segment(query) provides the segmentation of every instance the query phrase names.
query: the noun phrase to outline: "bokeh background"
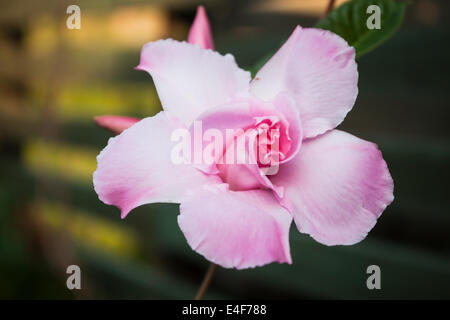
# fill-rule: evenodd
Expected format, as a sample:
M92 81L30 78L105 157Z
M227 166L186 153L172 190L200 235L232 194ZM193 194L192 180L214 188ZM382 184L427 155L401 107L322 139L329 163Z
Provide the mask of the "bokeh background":
M313 26L327 6L327 0L198 1L178 0L163 1L83 0L75 1L81 7L81 30L67 30L66 25L66 7L75 2L59 0L35 1L16 1L0 0L0 298L50 299L143 298L192 299L208 266L207 262L189 248L176 222L178 206L157 204L140 207L122 221L118 210L99 201L92 185L92 174L96 166L96 156L112 134L93 124L93 116L109 114L143 117L153 115L161 109L150 75L132 69L137 65L141 46L148 41L169 37L185 40L198 3L205 5L211 21L217 51L233 53L242 67L250 67L289 36L295 25ZM360 76L358 101L340 128L365 139L377 142L388 164L395 182L395 200L366 239L355 246L326 247L291 229L292 265L273 264L266 267L243 271L219 269L205 298L340 298L382 299L399 298L450 298L450 146L449 142L450 4L447 0L416 0L408 7L404 23L396 35L374 51L358 59ZM72 264L80 265L82 272L82 291L66 289L66 267ZM381 267L381 290L368 290L366 269L371 263Z

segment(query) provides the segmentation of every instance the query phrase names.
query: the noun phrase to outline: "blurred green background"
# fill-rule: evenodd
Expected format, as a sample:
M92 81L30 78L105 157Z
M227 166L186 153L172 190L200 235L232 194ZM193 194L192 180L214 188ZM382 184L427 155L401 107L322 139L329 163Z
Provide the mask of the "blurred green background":
M222 53L233 53L242 67L249 67L287 38L295 25L313 26L327 6L327 0L197 1L172 0L168 1L78 0L81 10L81 30L69 30L65 27L67 6L73 1L12 1L0 0L0 298L85 298L160 298L191 299L194 295L209 264L189 248L176 222L178 206L157 204L140 207L124 220L120 219L119 210L99 202L92 185L92 174L96 166L96 156L112 134L95 126L92 119L96 115L111 114L143 117L153 115L161 109L150 75L132 69L137 65L141 46L146 42L161 38L186 39L197 5L204 4L210 17L217 50ZM412 298L450 298L450 177L449 92L450 56L450 2L443 0L416 0L408 8L403 26L395 36L379 48L358 60L360 77L358 101L340 128L360 137L379 144L395 182L395 199L366 239L355 246L326 247L297 232L293 225L291 236L292 265L275 264L252 270L240 271L219 269L205 298L356 298L369 299ZM82 291L66 289L66 267L72 264L80 265L82 272ZM368 290L366 269L371 263L381 267L381 290Z

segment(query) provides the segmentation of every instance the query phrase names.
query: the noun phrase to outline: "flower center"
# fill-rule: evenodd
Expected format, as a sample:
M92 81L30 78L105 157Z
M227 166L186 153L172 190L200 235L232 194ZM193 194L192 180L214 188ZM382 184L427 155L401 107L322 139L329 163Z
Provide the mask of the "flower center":
M276 165L285 159L290 149L290 139L284 133L286 133L284 126L278 117L274 116L267 116L263 117L256 117L256 126L253 134L255 135L253 146L256 146L257 163L259 167L269 167L272 165Z

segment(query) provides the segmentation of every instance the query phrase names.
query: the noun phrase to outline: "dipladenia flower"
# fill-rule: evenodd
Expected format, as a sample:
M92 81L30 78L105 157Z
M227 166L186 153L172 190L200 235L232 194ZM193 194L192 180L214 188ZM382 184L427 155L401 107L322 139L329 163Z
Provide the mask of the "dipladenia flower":
M132 125L110 141L97 158L98 166L94 174L94 188L103 202L119 207L123 218L134 208L143 204L159 202L180 203L179 225L191 248L209 260L224 267L246 268L264 265L271 262L290 263L289 229L293 219L299 231L326 245L350 245L361 241L373 227L386 206L393 201L393 182L385 162L376 145L336 129L353 106L358 92L357 85L358 75L354 49L337 35L328 31L297 27L283 46L261 69L252 81L249 73L239 68L231 55L222 55L214 51L206 15L201 7L189 36L189 43L169 39L147 43L142 49L140 63L137 69L149 72L153 79L164 110L155 116L140 120L113 118L97 118L97 122L118 132L125 126ZM214 129L217 134L230 130L245 132L245 136L253 137L258 149L246 141L243 150L238 148L238 158L244 154L255 161L235 162L224 161L235 151L227 137L214 150L213 163L193 162L174 163L173 158L173 133L179 129L193 134L199 122L203 130ZM209 139L199 148L189 148L193 153L192 158L205 151L213 142Z

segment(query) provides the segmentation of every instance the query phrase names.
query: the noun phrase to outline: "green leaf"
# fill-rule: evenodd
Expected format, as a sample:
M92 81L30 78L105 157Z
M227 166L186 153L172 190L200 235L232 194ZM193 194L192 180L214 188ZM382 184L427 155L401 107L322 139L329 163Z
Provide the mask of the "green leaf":
M401 25L403 19L406 3L395 0L353 0L343 4L334 10L325 18L318 22L316 26L318 28L329 30L339 35L355 48L356 52L356 58L372 50L378 46L393 35ZM377 5L380 9L381 14L380 17L380 29L368 29L366 24L367 20L373 13L367 13L367 8L371 5Z

